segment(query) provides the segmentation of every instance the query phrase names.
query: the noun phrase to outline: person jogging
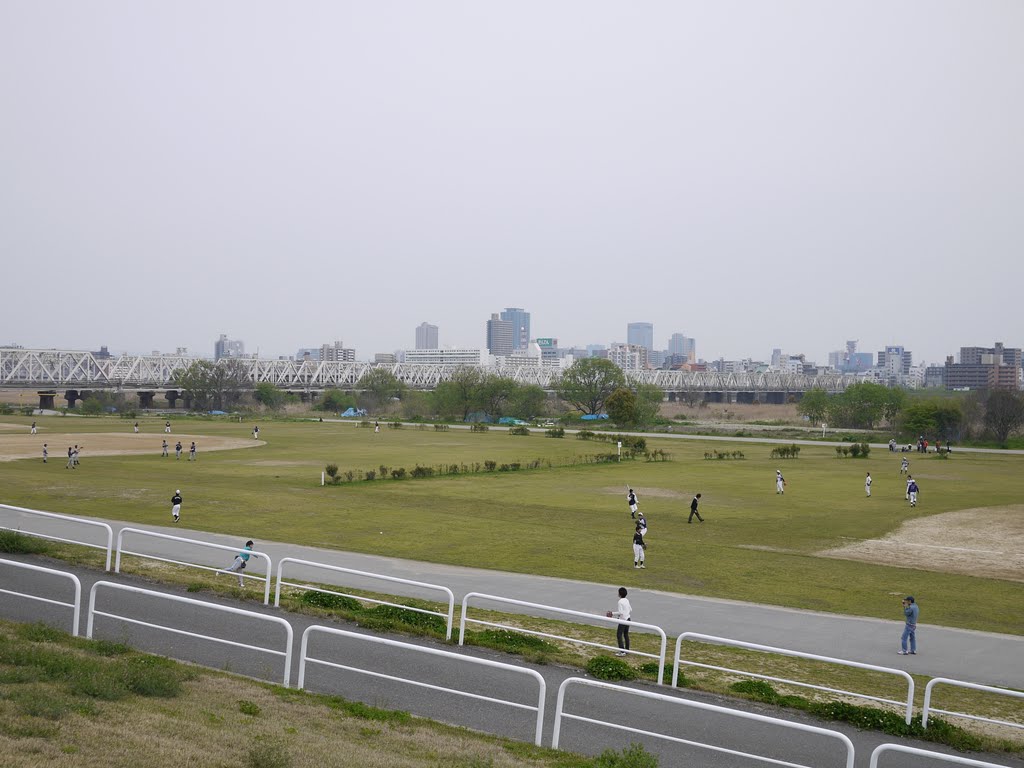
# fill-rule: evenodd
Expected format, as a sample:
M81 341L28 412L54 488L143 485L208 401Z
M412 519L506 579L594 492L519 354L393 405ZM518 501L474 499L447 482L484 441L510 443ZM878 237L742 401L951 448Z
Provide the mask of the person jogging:
M638 508L637 498L633 489L629 487L627 497L627 502L631 512L631 518L635 519Z
M645 551L647 546L644 540L641 527L637 522L633 536L634 568L641 569L645 569Z
M688 519L688 523L692 523L694 517L696 516L700 523L704 522L704 520L701 516L698 511L699 500L701 499L701 494L697 493L692 499L690 507L690 513Z
M245 549L238 553L230 566L222 571L225 573L237 573L238 579L239 587L244 587L244 577L242 572L247 566L250 556L250 552L253 550L254 542L250 540L245 543Z
M180 489L178 489L172 497L171 502L172 506L172 510L171 510L174 523L178 523L181 510L182 498Z
M631 606L627 596L627 589L621 586L618 590L619 598L616 611L607 611L606 616L610 618L617 618L624 622L617 625L616 635L617 643L620 650L614 655L621 657L626 656L630 647L629 634L629 627L628 623L631 617Z

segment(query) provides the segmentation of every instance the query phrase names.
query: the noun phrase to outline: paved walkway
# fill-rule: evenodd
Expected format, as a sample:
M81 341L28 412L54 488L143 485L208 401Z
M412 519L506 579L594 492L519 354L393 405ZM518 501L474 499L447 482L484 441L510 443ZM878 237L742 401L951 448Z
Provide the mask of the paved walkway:
M648 590L636 589L630 595L636 621L662 626L671 639L686 631L696 632L894 668L916 674L1024 689L1024 637L932 626L927 623L927 605L923 605L917 656L897 656L902 621L846 616ZM278 563L283 556L445 586L453 591L458 603L467 592L478 592L600 615L615 607L617 584L603 584L407 560L260 540L255 547ZM296 578L436 599L437 595L369 581L357 583L349 576L324 571L304 572L297 568L287 571ZM53 536L71 536L68 525L59 520L18 514L5 509L0 510L0 525ZM238 537L174 527L140 526L153 531L235 547L243 543ZM181 544L152 539L143 544L136 539L126 548L166 555ZM196 551L194 561L224 567L231 561L231 552ZM107 519L115 535L126 523ZM477 603L481 607L513 611L514 607ZM901 604L894 598L893 616L901 616ZM1006 588L1019 590L1021 586L1009 583Z

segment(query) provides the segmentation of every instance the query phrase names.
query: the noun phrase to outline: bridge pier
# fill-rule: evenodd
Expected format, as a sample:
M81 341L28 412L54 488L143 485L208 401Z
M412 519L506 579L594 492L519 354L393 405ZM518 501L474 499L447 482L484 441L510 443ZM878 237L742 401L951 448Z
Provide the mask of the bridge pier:
M165 397L167 401L170 408L176 408L176 401L181 397L181 393L176 390L169 390L165 392Z
M67 407L71 409L75 408L75 405L78 400L84 399L84 393L81 393L77 390L66 390L64 397L67 402Z
M55 407L55 399L58 394L54 391L39 391L37 393L39 397L39 408L42 409L53 410Z
M140 408L147 409L151 409L153 406L153 401L155 394L153 391L141 391L137 393L139 401Z

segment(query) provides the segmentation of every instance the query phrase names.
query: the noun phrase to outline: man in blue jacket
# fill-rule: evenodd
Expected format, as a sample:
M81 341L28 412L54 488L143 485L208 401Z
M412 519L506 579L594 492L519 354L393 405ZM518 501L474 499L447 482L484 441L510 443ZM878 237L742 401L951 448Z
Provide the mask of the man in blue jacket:
M901 639L901 650L897 653L900 655L916 655L916 629L919 613L919 609L913 596L906 596L902 602L903 610L905 618L905 627ZM909 641L909 652L908 649L908 639Z

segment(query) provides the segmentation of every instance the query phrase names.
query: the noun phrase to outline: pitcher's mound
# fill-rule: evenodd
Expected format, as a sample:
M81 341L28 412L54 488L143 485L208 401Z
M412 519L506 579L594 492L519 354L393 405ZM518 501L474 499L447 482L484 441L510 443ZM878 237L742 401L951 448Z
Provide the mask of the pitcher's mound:
M882 539L865 541L840 548L819 552L819 556L853 560L925 570L962 574L1024 582L1024 504L1001 507L987 507L955 511L909 521Z

